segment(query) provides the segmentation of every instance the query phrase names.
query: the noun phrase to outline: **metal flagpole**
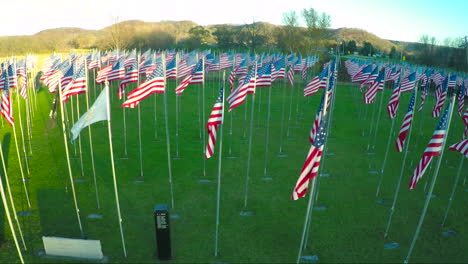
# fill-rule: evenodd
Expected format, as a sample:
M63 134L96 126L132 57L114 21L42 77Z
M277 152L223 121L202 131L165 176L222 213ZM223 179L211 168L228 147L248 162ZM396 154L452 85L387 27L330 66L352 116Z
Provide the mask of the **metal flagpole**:
M174 158L175 160L180 159L179 154L179 99L181 95L180 96L176 95L175 102L175 130L176 128L175 135L176 154ZM176 88L178 85L178 81L177 77L179 76L176 76ZM176 61L178 61L178 53L176 53Z
M279 152L278 157L286 157L286 154L283 153L283 137L284 127L285 113L286 95L286 79L288 78L284 78L283 81L283 96L282 105L281 124L280 133ZM293 89L293 87L290 88Z
M3 170L5 181L7 188L10 202L15 219L22 242L25 251L27 248L24 239L21 226L17 216L17 213L15 207L14 200L12 194L7 171L3 153L3 148L1 144L0 142L0 156L3 168ZM7 206L4 206L5 210L6 212L7 210ZM6 204L6 199L5 202Z
M71 119L71 123L70 123L67 125L71 126L75 123L74 112L74 106L73 108L74 102L74 98L72 95L70 105ZM76 144L71 144L73 145L74 153L74 157L75 159L77 155L77 151ZM68 122L68 117L67 120Z
M307 235L311 219L311 210L313 206L314 200L314 194L317 177L314 177L310 185L310 191L305 218L301 240L299 248L299 251L297 256L296 263L300 263L301 258L303 249L305 249L306 245L306 235ZM329 81L327 81L327 85L326 85L324 97L324 105L322 119L326 118L327 112L328 98L328 94L327 96L329 85ZM325 146L323 146L323 150L325 150ZM326 143L326 139L324 143L325 145ZM323 154L322 152L322 158L323 156L324 152ZM330 74L330 69L329 72ZM329 77L328 80L330 79ZM328 123L327 126L329 125Z
M247 116L248 102L247 99L245 103L244 114L244 124L243 139L245 140L247 136L246 134L247 130Z
M203 128L201 118L201 106L200 99L201 89L203 89L203 87L198 89L197 90L197 96L198 102L197 107L198 113L199 131L199 138L201 142L202 140L202 132ZM201 84L204 85L204 84L205 83Z
M16 127L14 123L12 128L15 142L16 149L19 165L20 172L25 192L26 199L28 204L28 208L32 208L31 207L29 196L29 192L27 187L26 182L28 179L24 177L24 173L23 168L18 142L16 131ZM10 99L11 97L11 91L10 89L9 93Z
M203 57L202 58L202 70L203 74L202 93L202 119L203 121L206 120L205 117L205 61ZM206 160L204 157L204 156L206 149L205 150L206 142L206 133L205 129L202 129L202 140L203 144L202 148L203 158L203 177L206 177Z
M272 179L267 177L266 178L267 172L268 155L269 139L270 126L271 110L271 98L272 86L273 84L271 83L269 88L268 95L268 105L267 114L266 133L266 138L265 151L264 170L264 176L263 180L267 180Z
M225 71L223 71L223 78L222 82L223 90L223 100L222 104L223 106L222 110L223 110L222 120L219 129L220 136L219 139L219 147L218 168L218 173L217 192L216 213L215 237L214 254L215 257L218 256L218 240L219 226L220 204L221 181L222 161L222 150L223 134L224 112L224 101L225 95L224 91L225 79Z
M232 155L232 148L233 136L232 138L233 132L233 118L234 112L231 112L230 115L230 120L229 137L229 146L228 159L234 159L238 157Z
M465 156L461 155L460 163L458 168L457 175L454 182L449 200L445 213L441 226L443 227L446 221L448 214L449 210L450 210L454 195L455 195L456 190L461 173L463 167L463 163L465 158Z
M368 136L368 141L366 151L368 151L368 153L366 154L371 155L375 154L376 153L369 152L370 151L370 147L372 135L374 126L374 122L376 109L376 103L373 104L373 105L371 117L370 128ZM382 95L383 97L383 92Z
M172 171L171 161L170 140L169 128L168 115L168 107L167 98L168 94L167 89L165 89L164 94L164 105L165 113L166 133L167 157L168 163L168 171L170 188L171 204L171 209L174 209L174 197L173 192ZM166 86L166 70L164 54L162 54L162 60L164 76L164 82Z
M140 173L139 177L142 178L144 177L143 168L143 161L142 148L141 123L141 107L139 103L137 112L138 116L138 134L139 146L140 164Z
M450 105L451 108L446 131L441 150L440 157L439 157L431 183L428 194L427 194L425 202L422 213L419 220L416 230L407 255L403 263L408 263L411 256L416 242L419 236L420 231L429 205L434 187L436 182L440 167L443 156L446 143L447 136L449 133L450 125L453 113L454 106L455 104L455 100L456 96L453 96L452 101Z
M61 119L63 134L64 144L66 155L68 169L73 198L79 227L80 231L82 237L84 237L84 234L82 226L81 221L78 205L77 201L75 188L74 185L74 181L71 167L69 153L68 145L68 141L66 131L65 121L64 110L64 105L62 99L62 93L61 82L58 82L59 99L60 103L61 111Z
M80 164L81 172L81 176L84 180L84 172L83 159L82 150L81 137L78 137L79 153ZM79 95L76 95L77 102L76 106L77 110L77 117L80 116L79 98Z
M290 98L290 105L289 110L288 123L287 128L286 137L289 138L290 132L290 127L292 112L293 97L294 85L291 89ZM293 67L292 65L291 67Z
M158 97L154 96L154 128L155 126L154 130L155 134L154 135L156 141L158 136L157 125L157 102L156 98Z
M21 263L25 263L24 262L21 250L17 239L16 234L10 214L9 207L7 202L5 193L2 181L0 177L0 193L3 203L4 208L8 223L9 223L10 229L12 233L13 238Z
M376 192L376 197L378 197L380 192L380 189L383 178L385 168L391 143L394 129L395 121L396 117L395 116L392 120L392 123L388 138L387 143L386 149L380 173L379 179Z
M139 145L140 165L140 180L142 180L144 176L143 169L143 162L142 145L141 118L141 104L138 104L138 108L137 112L138 118L138 133ZM138 54L137 57L137 67L139 73L139 68L140 54ZM140 76L138 73L138 78L137 87L139 86L140 82Z
M407 142L405 142L405 151L404 155L401 169L400 174L395 190L394 197L391 209L390 208L390 213L384 237L387 237L391 224L395 208L396 203L398 199L398 196L401 183L403 176L404 171L405 169L407 156L409 151L408 150L410 143L412 133L413 123L411 123L407 136ZM414 95L416 99L418 90L416 89L416 85L414 85L413 89L415 93ZM413 117L415 112L415 107L413 107ZM395 116L394 119L396 118Z
M31 130L31 125L32 121L31 120L32 116L30 106L30 97L28 91L28 80L27 61L27 56L25 59L25 75L26 75L23 79L24 84L25 86L27 97L25 98L26 116L26 124L28 141L29 149L29 154L32 155L32 147L31 143L32 139Z
M254 76L255 80L254 85L254 92L252 95L251 109L250 130L249 140L248 151L247 168L245 184L244 209L245 208L247 208L248 196L248 188L250 173L251 158L252 146L252 142L253 130L254 120L255 100L256 86L257 66L257 61L255 64L255 69Z
M332 96L330 104L330 110L327 127L327 132L323 148L325 152L326 151L328 146L328 138L330 134L332 118L333 118L334 107L334 103L336 94L336 87L337 83L336 79L333 83L332 92ZM322 174L324 166L325 156L327 155L322 155L320 162L320 167L318 175L319 177L316 181L314 189L314 201L312 202L317 202L318 201L318 197L320 184L320 177ZM307 224L306 232L305 237L304 249L305 249L307 245L310 226L311 221L309 220ZM329 78L333 78L335 77L331 76L331 66L328 71L329 73L327 80L331 79ZM313 218L312 217L312 211L313 213L312 209L310 212L309 219ZM328 93L328 88L329 84L327 82L327 89L324 93ZM324 109L326 107L325 103L324 105ZM313 206L313 203L312 204L311 206ZM334 71L336 70L335 68Z
M106 89L106 95L107 113L108 133L111 164L113 180L114 193L115 195L117 212L120 232L121 237L124 256L126 258L127 258L127 254L126 250L125 241L122 224L122 219L121 215L120 206L116 176L115 166L114 162L114 158L112 138L111 123L111 114L109 94L109 89L108 82L106 79L106 87L103 89Z
M92 135L91 126L88 126L89 144L90 148L91 166L92 164L93 177L95 189L97 206L97 209L100 209L99 193L98 191L96 174L95 167L95 162L94 157L93 146ZM86 97L86 108L89 109L89 103L90 91L88 83L88 72L86 59L84 60L85 68L85 72L86 90L87 88Z
M18 89L16 95L18 107L17 105L18 113L20 130L22 146L25 161L25 165L28 176L30 176L29 166L28 162L28 158L25 145L24 138L24 132L22 124L21 110L20 97L19 99L20 95Z
M380 100L379 109L378 113L376 126L375 128L374 137L372 141L371 148L372 151L375 151L375 146L377 141L377 137L380 125L381 115L384 96L385 88L385 76L383 82L384 83L384 87L382 92ZM384 68L383 70L385 70Z

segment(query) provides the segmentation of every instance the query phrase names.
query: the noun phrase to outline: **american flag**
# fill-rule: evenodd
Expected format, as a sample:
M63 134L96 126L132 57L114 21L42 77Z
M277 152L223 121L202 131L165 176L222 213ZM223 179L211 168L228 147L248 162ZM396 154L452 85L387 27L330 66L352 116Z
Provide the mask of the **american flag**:
M401 89L400 93L403 93L412 91L415 83L416 81L416 72L412 72L408 77L404 78L401 82Z
M216 138L218 126L222 124L223 122L224 107L223 96L224 84L222 84L220 88L219 94L217 99L214 105L208 120L206 127L208 134L208 141L206 146L205 155L206 160L213 155L216 142Z
M229 110L230 111L244 103L247 95L249 93L255 93L256 79L256 64L250 71L249 73L235 90L227 97L227 101L230 105Z
M451 74L448 81L448 89L453 88L455 87L457 79L457 76L455 74Z
M12 106L11 96L9 88L8 75L7 71L5 71L2 77L5 81L2 93L2 101L0 107L0 112L7 122L12 126L14 125L13 111Z
M20 94L26 101L27 97L27 80L26 67L26 63L24 59L17 63L17 67L16 72L19 80L20 80L19 84L20 90Z
M448 77L446 77L440 87L437 89L436 94L436 100L437 100L432 112L432 117L438 117L447 97L447 93Z
M234 85L234 83L236 79L236 74L234 69L233 72L232 70L228 78L229 88L230 86L230 88L231 93Z
M355 62L351 60L347 60L346 62L345 60L345 66L349 75L352 77L358 73L361 70L358 64Z
M178 63L177 68L177 78L183 78L190 74L197 63L197 58L196 60L195 56L187 55L189 56L185 59L183 59Z
M71 82L73 81L74 72L75 72L76 63L73 62L66 72L64 74L62 78L61 79L61 84L62 90Z
M424 88L422 89L421 96L421 102L420 106L418 110L418 112L422 111L425 101L426 97L428 93L430 82L428 81L426 81L424 85Z
M464 108L465 92L466 87L462 85L459 90L457 99L458 103L458 115L461 116L462 116L463 110Z
M117 61L112 67L112 68L108 74L107 79L109 82L112 81L123 79L125 77L124 58L124 57L119 58Z
M148 54L148 56L144 61L140 61L139 66L139 75L143 75L147 76L153 72L156 67L156 60L154 55L150 54Z
M379 75L379 66L375 67L369 76L365 81L361 83L360 88L361 91L366 85L370 85L374 83L374 82L377 78Z
M451 104L449 104L442 116L433 134L431 139L428 144L423 154L421 159L414 172L409 184L409 189L414 189L419 179L423 177L425 172L434 156L438 156L441 153L447 130L448 126Z
M220 69L220 57L218 56L216 57L215 57L211 63L207 66L206 71L208 72L212 72L219 71Z
M118 94L118 98L120 101L123 97L125 93L125 89L128 83L137 83L138 81L138 70L137 61L133 59L132 63L129 68L125 75L124 79L122 79L120 84L119 85Z
M328 67L325 67L320 74L315 77L308 83L304 89L304 97L312 95L318 92L319 88L325 88L328 79L329 71Z
M450 146L449 149L453 151L457 151L461 153L466 157L468 158L468 139L463 139L463 140L457 143Z
M398 79L395 84L395 88L393 90L391 95L390 100L387 106L387 111L389 115L389 118L392 119L396 116L396 113L398 109L400 101L400 86L399 82L400 80Z
M94 69L98 69L100 66L100 53L98 51L94 51L89 55L87 59L88 69L90 70Z
M247 60L243 60L240 64L235 71L235 74L238 75L246 75L248 72L248 64Z
M11 88L16 88L17 86L17 79L16 68L15 64L9 64L7 68L9 78L8 76L8 80L9 86Z
M136 58L137 56L136 57L136 53L134 50L132 53L127 56L124 60L124 68L128 68L132 67L137 60Z
M86 93L87 89L87 85L86 78L85 69L84 65L79 66L79 68L76 64L72 67L78 67L73 76L71 81L63 88L62 97L62 102L66 102L71 95L74 95L82 93Z
M294 71L292 67L290 67L289 71L287 73L287 77L289 82L292 88L294 84Z
M166 67L166 78L169 79L175 79L177 76L176 58L176 56L175 55L167 64Z
M200 84L204 82L203 59L200 59L196 66L194 68L191 74L193 75L192 80L191 78L190 84Z
M327 131L326 130L327 126L326 115L321 119L319 128L313 144L312 144L307 156L307 157L293 191L292 199L295 200L304 197L307 191L310 180L317 176L323 151Z
M96 78L96 82L100 84L100 83L104 83L104 82L107 78L109 73L112 69L112 65L109 65L104 67L99 70Z
M228 53L224 53L220 55L220 69L226 69L232 67L233 63L233 59L231 55Z
M165 82L162 64L158 64L155 70L146 78L145 82L141 83L138 87L128 94L127 99L120 107L125 107L134 108L138 105L140 101L144 99L153 93L165 93Z
M295 72L298 72L302 70L303 69L302 58L301 56L298 56L296 61L296 65L295 63L293 70L294 69Z
M361 82L366 80L369 76L371 73L373 68L372 64L370 64L366 66L359 72L354 76L352 77L352 81L353 83L357 82Z
M272 80L272 75L271 77L272 72L271 70L272 64L270 63L266 63L266 64L258 69L257 76L256 87L267 87L271 86Z
M369 87L364 94L364 100L365 104L369 104L374 102L376 97L377 92L383 90L383 88L385 80L385 69L383 69L379 74L378 76Z
M280 58L272 64L272 81L274 81L278 78L280 78L281 79L285 77L285 58Z
M203 83L203 69L202 60L200 60L198 64L193 68L191 73L184 78L181 82L176 88L175 91L177 96L183 95L182 94L189 84L192 84Z
M388 81L392 81L392 80L396 82L399 77L399 72L397 67L395 65L389 73L387 78L385 79Z
M431 75L430 79L432 79L436 85L440 85L444 79L445 78L443 73L439 72L435 73L435 72Z
M55 91L59 83L65 72L67 72L72 65L69 60L65 60L65 61L57 65L53 71L53 73L47 77L44 81L44 84L49 87L49 91L52 93L55 93Z
M396 140L396 146L397 152L402 152L404 146L405 140L411 126L413 120L415 100L415 91L413 91L408 108L408 110L405 116L400 130L398 136Z

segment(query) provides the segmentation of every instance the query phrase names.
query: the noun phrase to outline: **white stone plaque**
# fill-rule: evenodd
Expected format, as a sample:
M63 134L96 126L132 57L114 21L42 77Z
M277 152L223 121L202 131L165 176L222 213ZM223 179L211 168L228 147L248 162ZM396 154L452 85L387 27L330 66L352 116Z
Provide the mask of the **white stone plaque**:
M90 240L78 239L55 237L49 237L43 236L43 241L46 255L51 256L67 257L88 259L99 260L103 260L103 253L102 253L100 240Z

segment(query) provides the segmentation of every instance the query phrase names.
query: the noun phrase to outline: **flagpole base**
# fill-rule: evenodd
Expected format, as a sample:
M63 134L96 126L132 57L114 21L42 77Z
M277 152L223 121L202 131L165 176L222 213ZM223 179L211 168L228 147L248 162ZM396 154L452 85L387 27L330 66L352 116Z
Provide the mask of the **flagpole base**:
M280 158L284 158L288 156L285 154L278 154L277 157Z
M367 173L371 174L379 174L379 172L375 170L372 170Z
M384 249L396 249L400 247L400 244L396 242L391 242L393 243L388 243L384 245Z
M120 159L127 160L130 158L127 156L123 156L121 157L120 158Z
M28 216L32 215L32 212L27 210L28 211L25 211L17 212L17 215L20 216Z
M318 176L322 177L330 177L330 174L326 173L323 173Z
M241 211L240 214L242 216L250 216L254 215L254 213L250 211Z
M272 180L272 177L262 177L261 179L264 181L268 181Z
M21 181L26 182L30 180L30 178L26 177L24 178L22 178Z
M319 258L318 255L311 255L307 256L301 256L300 261L300 263L317 263L319 262Z
M76 178L72 181L77 182L84 182L87 180L84 178Z
M319 211L323 211L327 209L327 207L325 206L317 206L313 207L313 210Z
M449 230L442 232L443 235L447 237L454 236L458 233L457 232L453 230Z
M383 199L379 200L374 201L378 204L384 204L388 202L388 200L386 199Z
M198 182L203 183L210 183L213 181L209 179L199 179Z
M234 156L229 156L225 158L229 159L235 159L238 157Z
M103 217L103 215L99 214L90 214L86 217L88 217L88 219L102 219Z

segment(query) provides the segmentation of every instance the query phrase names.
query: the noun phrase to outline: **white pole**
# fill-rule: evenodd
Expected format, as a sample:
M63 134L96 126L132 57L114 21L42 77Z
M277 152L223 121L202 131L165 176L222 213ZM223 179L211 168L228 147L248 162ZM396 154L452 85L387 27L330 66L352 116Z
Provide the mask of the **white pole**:
M221 182L222 160L222 148L223 134L224 112L224 100L225 96L224 91L225 77L225 73L223 70L223 79L222 83L223 89L223 101L222 103L223 107L223 111L222 120L219 129L220 136L219 137L219 147L218 168L218 173L217 192L216 213L215 239L214 254L215 257L218 256L218 240L219 226L220 204Z
M431 199L432 194L437 178L440 167L444 152L446 141L448 135L454 107L455 103L455 97L454 95L450 106L451 107L450 112L447 128L447 130L444 137L442 146L440 156L437 163L434 175L432 179L428 194L427 194L425 202L422 213L419 220L415 233L406 258L403 263L408 263L411 256L416 242L419 236L420 231Z
M16 234L10 214L9 207L7 202L6 197L4 190L3 184L1 178L0 179L0 193L7 218L13 238L21 263L25 263L24 262L21 250L17 239Z
M248 149L247 170L246 174L245 187L244 204L244 208L247 208L248 196L248 190L250 171L251 160L252 144L253 129L254 119L254 112L256 88L257 65L257 63L255 63L255 64L255 72L253 76L255 78L254 87L254 92L252 96L251 111L250 129L249 142Z
M167 155L168 165L168 172L170 189L171 203L171 209L175 209L174 202L173 188L172 175L171 154L170 147L170 136L169 132L168 111L168 106L167 99L168 93L167 88L166 86L164 93L164 106L165 112L166 134ZM163 66L164 78L165 85L167 85L166 82L165 59L163 54L162 57L162 62Z
M114 160L113 146L112 142L111 119L110 101L109 96L109 92L108 83L106 79L106 101L107 105L108 133L111 163L114 190L116 202L117 212L121 237L124 256L126 258L127 258L127 254L126 250L125 241L122 224L122 219L120 209L118 190L116 176Z
M68 145L68 141L66 131L65 122L64 109L64 105L62 99L62 92L61 83L59 80L58 84L59 98L61 108L62 130L66 155L68 169L70 180L75 208L79 227L80 231L82 237L84 237L84 234L82 226L81 221L78 205L76 195L73 176L70 161Z
M95 164L93 148L92 133L91 126L88 126L88 130L90 150L90 154L92 167L94 184L95 190L96 195L97 209L100 209L99 193L98 190L96 173L95 168ZM87 88L86 97L86 108L89 109L89 102L90 92L88 80L88 71L86 62L86 58L84 63L85 65L85 72L86 90Z
M18 119L20 128L21 140L23 153L25 161L25 165L28 176L30 176L29 166L28 162L28 158L25 145L24 138L24 132L22 124L21 109L20 96L18 88L17 91L16 95L18 107L17 105L18 113Z
M27 248L24 239L21 226L17 216L17 213L15 207L13 196L12 194L7 171L3 153L3 148L0 142L0 156L3 168L4 176L6 185L8 192L9 197L11 206L12 206L13 216L14 214L15 219L22 242L25 251ZM7 211L7 207L5 206L4 205L5 211Z
M405 150L401 168L400 174L395 190L392 206L390 209L390 213L385 233L384 232L384 237L387 237L391 224L396 204L397 201L401 183L405 169L407 156L408 154L408 150L410 143L412 133L413 123L414 122L412 122L409 128L409 130L407 136L407 142L405 142ZM414 95L416 99L417 97L417 90L414 85L413 90L414 88ZM413 116L414 118L415 110L415 106L413 106Z

